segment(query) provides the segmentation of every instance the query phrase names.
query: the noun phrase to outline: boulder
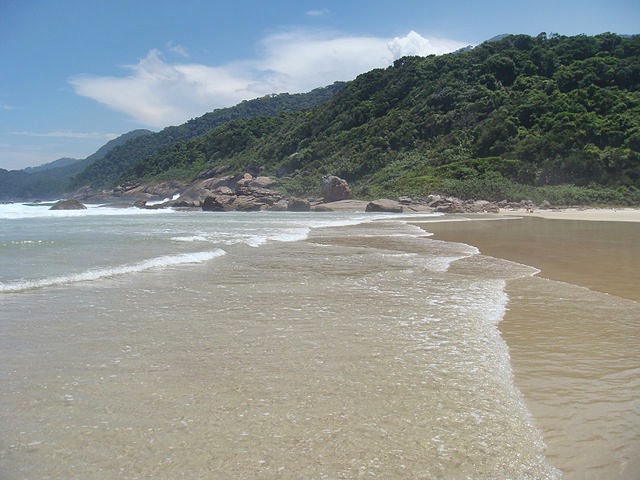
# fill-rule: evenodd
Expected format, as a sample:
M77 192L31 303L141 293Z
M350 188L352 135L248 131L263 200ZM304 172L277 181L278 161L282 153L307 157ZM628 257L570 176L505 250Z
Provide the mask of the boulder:
M83 203L78 200L74 199L69 199L67 200L62 200L50 207L50 210L83 210L87 208Z
M262 202L254 197L250 195L238 195L233 201L230 205L232 210L243 211L254 211L261 210L266 204Z
M347 181L336 176L332 175L327 175L322 177L321 182L321 190L324 202L331 202L345 200L351 198L351 191Z
M310 202L305 199L297 198L293 197L288 200L287 210L295 212L306 212L310 211L311 207Z
M398 202L393 200L387 199L380 199L368 203L365 209L366 212L380 212L399 213L403 213L403 206Z
M279 183L278 180L271 177L265 176L258 176L251 181L250 184L252 187L263 188L267 189L275 186Z
M201 207L203 211L211 211L216 212L225 210L225 203L221 202L219 198L215 196L208 196L202 203Z
M268 205L268 210L275 211L287 211L288 209L288 202L285 198L276 202L269 206Z
M330 207L326 205L321 204L319 205L315 205L311 207L311 211L318 212L333 212L334 210Z

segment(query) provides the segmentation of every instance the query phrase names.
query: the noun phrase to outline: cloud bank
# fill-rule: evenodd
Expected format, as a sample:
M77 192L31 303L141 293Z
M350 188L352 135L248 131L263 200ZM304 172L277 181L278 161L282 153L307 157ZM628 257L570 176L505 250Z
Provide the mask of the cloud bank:
M259 54L258 58L219 65L206 65L194 63L173 63L166 61L159 50L152 50L136 64L125 67L129 74L121 77L81 75L70 78L70 83L78 95L90 98L112 109L126 114L142 125L159 128L179 124L213 109L237 104L241 101L273 93L295 93L304 92L342 80L351 80L359 74L375 68L389 66L395 59L408 55L442 54L464 47L464 43L443 39L428 39L413 31L402 37L388 38L340 35L324 32L300 31L281 32L264 38L258 46ZM188 54L184 47L171 45L173 51L179 48L186 60Z

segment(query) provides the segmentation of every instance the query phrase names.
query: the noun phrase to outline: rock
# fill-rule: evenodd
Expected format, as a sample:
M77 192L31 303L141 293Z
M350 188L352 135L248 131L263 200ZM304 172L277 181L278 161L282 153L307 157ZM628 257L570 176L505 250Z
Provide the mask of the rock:
M406 196L402 196L398 198L398 202L404 205L409 205L414 203L413 199L410 197Z
M325 202L331 202L345 200L351 198L351 191L347 181L336 176L332 175L322 176L321 185L321 191Z
M87 208L83 203L78 200L74 199L69 199L67 200L62 200L51 206L49 210L83 210Z
M278 180L271 177L265 176L259 176L250 181L250 186L260 188L265 188L267 189L277 185L279 183Z
M217 194L222 195L233 195L234 193L234 191L230 188L227 186L220 186L216 188L215 188L214 192Z
M326 205L321 204L319 205L315 205L311 207L311 211L318 212L333 212L334 210L330 207Z
M269 206L276 203L284 198L280 192L273 190L262 188L253 187L247 184L242 184L239 182L235 192L238 197L251 197L258 203Z
M260 201L252 196L248 195L238 195L233 201L230 205L233 210L242 211L257 211L262 209L266 204Z
M305 199L295 198L295 197L288 200L287 210L295 212L306 212L310 211L311 207L310 202Z
M217 212L225 210L225 206L223 202L221 202L219 198L214 196L208 196L202 203L201 207L203 211L212 211Z
M269 206L268 209L274 211L287 211L288 209L288 202L286 199L282 199Z
M403 213L403 206L398 202L393 200L387 199L381 199L370 202L366 205L365 212L380 212L399 213Z

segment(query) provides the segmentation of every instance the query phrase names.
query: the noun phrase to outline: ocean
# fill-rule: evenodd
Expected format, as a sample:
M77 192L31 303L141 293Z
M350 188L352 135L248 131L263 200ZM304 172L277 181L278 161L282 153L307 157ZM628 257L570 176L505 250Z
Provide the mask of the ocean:
M475 246L435 239L412 222L441 220L433 216L348 213L236 212L220 213L125 209L94 206L82 211L49 211L47 204L0 205L0 467L1 479L128 479L151 478L257 479L262 478L349 479L353 478L414 479L562 479L556 464L564 461L548 454L542 429L516 381L510 350L498 326L511 306L510 285L530 286L538 270L523 264L482 255Z

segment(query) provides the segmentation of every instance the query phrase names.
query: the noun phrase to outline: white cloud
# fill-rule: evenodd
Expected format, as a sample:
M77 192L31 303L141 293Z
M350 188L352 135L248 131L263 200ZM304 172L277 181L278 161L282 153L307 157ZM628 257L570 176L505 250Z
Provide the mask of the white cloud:
M378 67L385 67L401 56L437 54L450 52L466 45L459 42L441 39L428 39L412 31L403 37L389 38L341 35L327 32L295 30L272 35L261 40L259 58L214 66L191 63L171 63L166 61L158 50L152 50L136 64L127 67L128 75L121 77L106 77L83 75L71 78L70 82L77 94L93 99L112 109L129 115L141 124L158 128L173 124L179 124L213 109L233 105L241 101L271 93L290 92L303 92L341 80L351 80L359 74Z
M179 44L177 44L173 42L169 42L167 45L168 50L179 55L180 56L185 58L189 58L190 56L189 52L187 48Z
M392 53L395 59L405 56L425 56L433 54L439 55L451 52L466 46L460 42L444 39L430 39L423 37L414 31L410 31L406 36L393 38L388 44L389 49Z
M315 17L324 16L329 14L329 10L325 8L324 9L320 9L310 10L306 12L306 15Z

